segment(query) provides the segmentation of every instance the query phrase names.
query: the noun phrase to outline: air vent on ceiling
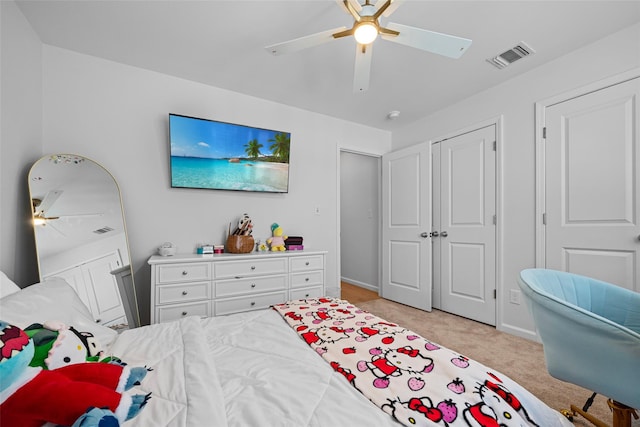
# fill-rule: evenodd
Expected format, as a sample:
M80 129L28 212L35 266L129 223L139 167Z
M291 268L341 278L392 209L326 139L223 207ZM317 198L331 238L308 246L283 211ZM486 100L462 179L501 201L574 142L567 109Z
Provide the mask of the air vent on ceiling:
M525 43L521 41L519 44L512 48L500 54L495 57L487 59L488 62L500 69L504 68L516 61L530 55L534 54L535 52L532 48Z
M94 230L93 232L97 234L104 234L114 230L114 229L108 226L105 226L105 227L98 229Z

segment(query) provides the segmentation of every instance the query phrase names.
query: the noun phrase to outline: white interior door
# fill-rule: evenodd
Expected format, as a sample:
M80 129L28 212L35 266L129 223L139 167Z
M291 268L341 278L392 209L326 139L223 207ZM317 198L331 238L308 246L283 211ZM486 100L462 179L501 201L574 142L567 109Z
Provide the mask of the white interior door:
M640 232L640 139L637 132L640 122L640 77L559 103L545 108L546 139L544 143L545 174L544 178L545 204L545 267L567 271L596 278L640 292L639 238Z
M434 191L433 236L434 254L439 263L434 265L434 279L438 294L439 306L442 310L492 325L496 324L496 228L495 224L496 202L496 125L491 125L436 143L433 148Z
M382 276L381 296L385 298L427 311L431 311L432 295L431 270L432 255L430 234L431 218L431 193L430 144L424 143L383 155L383 178L382 185L383 197L382 220Z

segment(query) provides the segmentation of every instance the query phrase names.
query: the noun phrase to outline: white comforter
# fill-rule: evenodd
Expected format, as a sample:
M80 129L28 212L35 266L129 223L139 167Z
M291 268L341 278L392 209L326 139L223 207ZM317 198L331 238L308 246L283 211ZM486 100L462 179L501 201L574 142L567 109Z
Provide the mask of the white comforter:
M189 318L176 322L155 325L123 332L109 351L132 366L146 365L154 369L133 392L152 392L152 399L139 415L125 425L145 427L176 426L351 426L399 426L396 422L355 390L320 357L305 344L274 310L264 310L228 316L203 319Z

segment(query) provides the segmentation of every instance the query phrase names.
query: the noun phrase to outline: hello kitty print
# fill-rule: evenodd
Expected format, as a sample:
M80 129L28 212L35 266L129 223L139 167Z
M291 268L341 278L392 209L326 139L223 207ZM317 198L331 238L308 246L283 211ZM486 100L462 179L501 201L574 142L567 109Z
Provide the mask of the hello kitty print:
M341 375L374 403L406 426L465 426L469 427L518 426L539 426L564 425L552 416L544 415L541 420L536 420L536 414L551 410L511 379L455 352L440 346L398 325L386 321L358 308L344 300L328 298L291 301L274 307L300 336Z

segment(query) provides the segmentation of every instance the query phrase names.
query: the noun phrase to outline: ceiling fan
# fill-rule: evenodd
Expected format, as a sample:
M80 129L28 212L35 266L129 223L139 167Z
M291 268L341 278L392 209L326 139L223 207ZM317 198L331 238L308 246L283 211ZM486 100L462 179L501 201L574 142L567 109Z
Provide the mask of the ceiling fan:
M355 19L352 28L341 27L288 41L268 46L264 49L275 55L285 54L316 46L333 40L353 35L357 43L354 76L353 92L365 92L369 86L373 42L379 34L383 39L444 56L456 59L460 57L473 42L469 39L394 23L390 23L384 27L380 25L379 18L382 16L386 18L394 12L403 0L380 0L373 5L367 0L362 4L357 0L335 0L339 5Z
M32 200L33 216L34 224L43 226L48 224L51 220L57 220L61 218L86 217L103 216L103 214L99 213L69 214L64 214L53 216L47 216L46 212L50 210L53 205L59 198L63 192L62 190L52 190L46 193L44 199L34 198Z
M46 225L47 221L59 219L59 216L54 216L48 217L45 213L55 202L62 194L62 190L53 190L48 192L43 199L35 198L32 199L33 216L35 225Z

